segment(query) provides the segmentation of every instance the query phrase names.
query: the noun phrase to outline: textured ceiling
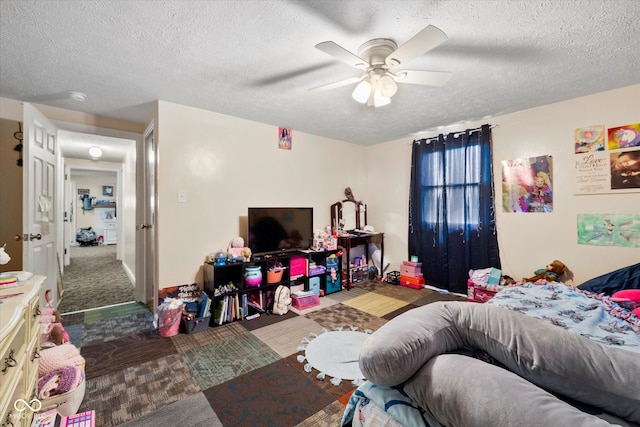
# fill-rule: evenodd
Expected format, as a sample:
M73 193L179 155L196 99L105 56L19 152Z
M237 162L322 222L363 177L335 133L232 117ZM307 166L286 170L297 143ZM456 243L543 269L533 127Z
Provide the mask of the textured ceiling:
M633 84L640 83L640 0L590 1L278 1L21 1L0 0L0 96L144 123L154 101L159 99L282 127L322 136L367 145L403 138L411 139L415 133L461 122L483 120L495 116ZM309 88L360 75L358 71L314 48L317 43L332 40L355 54L362 43L373 38L391 38L401 45L430 23L446 32L449 41L408 63L407 68L454 72L454 76L444 88L402 84L390 105L376 109L356 103L350 96L353 86L310 92ZM87 93L85 102L71 101L65 94L70 90Z

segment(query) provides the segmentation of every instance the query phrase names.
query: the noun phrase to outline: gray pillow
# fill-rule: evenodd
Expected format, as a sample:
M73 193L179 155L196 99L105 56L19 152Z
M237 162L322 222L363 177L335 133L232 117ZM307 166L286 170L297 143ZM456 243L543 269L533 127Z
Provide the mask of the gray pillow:
M433 357L470 345L484 350L513 372L541 387L603 410L635 423L640 423L640 355L623 350L604 346L563 329L500 307L464 302L436 302L404 313L381 327L365 341L360 354L360 369L367 379L379 385L390 386L398 385L408 380Z
M610 423L590 414L584 413L512 372L470 357L456 354L444 354L432 358L424 365L404 385L404 390L416 403L425 408L441 423L447 426L514 426L523 427L554 426L611 427ZM616 425L629 425L623 422Z

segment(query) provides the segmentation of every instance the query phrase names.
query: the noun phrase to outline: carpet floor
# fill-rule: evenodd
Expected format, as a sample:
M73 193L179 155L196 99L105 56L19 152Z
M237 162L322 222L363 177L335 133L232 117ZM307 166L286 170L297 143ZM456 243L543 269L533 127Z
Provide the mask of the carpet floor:
M86 392L79 411L95 409L98 426L155 426L159 425L218 426L226 427L237 426L339 426L349 396L356 387L347 379L335 387L328 379L318 380L316 371L305 372L303 363L297 361L303 338L341 327L376 330L396 316L410 309L439 300L466 300L459 297L425 289L417 290L372 281L321 298L321 305L304 311L292 310L284 316L265 315L249 321L243 320L215 327L193 334L180 333L172 337L160 337L153 327L151 314L143 305L132 303L62 316L64 327L86 360Z
M70 265L65 267L62 280L64 291L62 299L57 309L62 313L68 313L127 302L134 301L134 286L125 272L121 261L116 259L116 245L104 245L100 246L74 246L70 247L71 255Z

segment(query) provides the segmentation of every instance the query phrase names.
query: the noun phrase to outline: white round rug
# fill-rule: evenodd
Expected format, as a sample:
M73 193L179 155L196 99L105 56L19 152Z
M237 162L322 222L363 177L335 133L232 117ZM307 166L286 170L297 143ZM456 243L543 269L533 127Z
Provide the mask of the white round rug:
M360 349L365 340L368 338L369 334L355 331L332 331L320 334L309 342L305 350L305 357L311 367L317 370L321 373L338 379L351 380L360 380L365 378L360 370L358 361Z

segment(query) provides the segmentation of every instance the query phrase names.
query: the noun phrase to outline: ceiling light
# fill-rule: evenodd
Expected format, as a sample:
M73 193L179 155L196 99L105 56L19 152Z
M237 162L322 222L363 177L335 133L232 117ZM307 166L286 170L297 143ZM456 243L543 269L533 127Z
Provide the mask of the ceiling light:
M390 98L396 94L398 87L393 77L387 74L385 70L373 70L368 77L360 82L353 91L352 96L357 102L371 106L379 107L390 104Z
M87 95L81 92L73 91L69 91L68 94L70 98L76 101L82 102L83 101L86 99Z
M96 159L102 156L103 152L102 151L99 147L94 146L89 149L89 154L92 158Z
M390 104L390 97L386 97L382 94L380 90L376 90L374 94L374 107L379 107Z
M357 85L352 94L353 99L360 103L366 103L369 98L372 89L372 85L368 80L364 80Z
M380 80L379 84L381 95L387 98L390 98L396 94L398 87L396 83L392 77L385 75Z

